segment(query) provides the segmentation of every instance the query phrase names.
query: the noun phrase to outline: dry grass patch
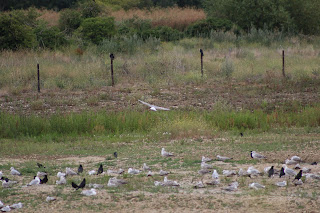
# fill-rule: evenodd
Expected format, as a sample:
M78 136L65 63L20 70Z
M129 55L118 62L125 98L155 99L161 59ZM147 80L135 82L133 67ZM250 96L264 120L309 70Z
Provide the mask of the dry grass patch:
M172 7L173 8L154 8L150 10L136 9L132 9L127 11L123 10L112 12L111 16L115 17L116 21L121 21L137 17L141 19L147 19L151 20L153 26L168 26L176 29L183 30L189 25L199 20L202 20L206 18L204 11L200 9Z

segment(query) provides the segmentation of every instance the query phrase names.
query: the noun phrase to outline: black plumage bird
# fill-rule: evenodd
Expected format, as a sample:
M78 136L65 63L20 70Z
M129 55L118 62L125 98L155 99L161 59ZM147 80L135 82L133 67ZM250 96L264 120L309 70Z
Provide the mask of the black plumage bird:
M0 180L5 180L3 181L8 182L9 180L9 178L3 177L1 177Z
M282 167L280 171L280 175L279 176L280 178L285 175L284 168Z
M268 176L269 178L274 175L274 166L271 166L271 167L268 172Z
M81 188L84 188L86 184L86 179L84 178L82 182L81 182L79 186L73 182L72 183L72 187L76 189L77 190Z
M115 57L113 53L111 53L110 56L111 60L114 60Z
M297 175L296 175L294 180L293 181L297 179L298 180L300 180L302 176L302 171L301 169Z
M313 163L310 164L312 165L317 165L317 162L313 162Z
M100 166L98 170L97 175L104 173L103 172L103 167L101 163Z
M118 156L117 152L114 152L113 154L116 159Z
M200 49L201 56L204 56L203 51L204 50Z
M48 182L48 178L46 174L43 179L40 179L40 184L46 184Z
M241 132L240 131L240 136L243 137L243 133Z
M78 174L82 173L83 171L83 166L80 164L78 168Z
M37 164L38 168L47 168L44 166L42 165L44 164L38 163Z

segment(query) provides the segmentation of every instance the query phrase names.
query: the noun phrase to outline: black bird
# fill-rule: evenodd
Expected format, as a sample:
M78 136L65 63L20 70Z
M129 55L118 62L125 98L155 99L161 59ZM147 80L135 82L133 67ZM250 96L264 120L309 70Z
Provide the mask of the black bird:
M200 49L201 56L204 56L203 51L204 50Z
M274 175L274 166L271 166L271 167L268 172L268 176L269 178Z
M83 171L83 166L80 164L78 168L78 174L82 173Z
M280 178L285 175L284 168L282 167L280 171L280 175L279 176Z
M114 152L113 154L116 159L118 156L117 152Z
M111 60L114 60L115 57L113 53L111 53L110 56Z
M1 180L5 180L3 181L8 182L9 180L9 178L3 177L1 177Z
M46 168L46 167L39 163L37 163L38 168Z
M302 176L302 171L301 169L297 175L296 175L294 180L293 181L297 179L298 180L300 180Z
M240 136L243 137L243 133L241 132L240 131Z
M310 164L312 165L317 165L317 162L313 162L313 163Z
M40 184L46 184L48 181L47 175L45 175L43 179L40 179Z
M103 172L103 167L101 163L100 166L98 170L97 175L104 173Z
M81 188L84 188L86 184L86 179L84 178L82 182L81 182L79 186L73 182L72 183L72 187L76 189L77 190Z

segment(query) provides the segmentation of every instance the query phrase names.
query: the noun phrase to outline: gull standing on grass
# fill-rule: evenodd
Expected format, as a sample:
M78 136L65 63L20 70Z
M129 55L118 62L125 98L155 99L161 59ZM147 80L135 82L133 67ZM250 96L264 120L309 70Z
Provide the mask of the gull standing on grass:
M254 151L250 151L251 153L251 158L256 159L265 159L267 158L263 155Z
M143 104L148 106L149 108L150 106L150 110L155 111L159 110L163 110L167 111L171 109L166 108L153 105L140 100L138 100L139 102Z
M27 186L38 185L40 184L40 178L36 176L34 178Z
M162 156L167 157L174 156L173 153L172 153L165 151L165 148L162 148L161 153Z
M13 167L10 168L11 172L10 171L11 175L16 175L20 176L22 174Z
M19 209L23 207L23 205L20 201L19 203L13 204L10 206L12 209Z
M93 196L97 194L96 190L93 188L89 189L91 190L84 190L80 193L83 195L88 196Z
M250 186L248 187L256 189L257 190L258 189L265 188L265 186L258 183L252 183L248 185Z
M217 171L215 169L212 174L212 179L219 179L219 175Z
M143 165L143 170L146 171L151 170L149 166L145 165L147 164L145 162Z
M234 159L232 158L218 155L216 156L219 161L224 161Z
M134 174L132 175L138 174L142 171L136 169L130 168L128 170L129 175L130 174Z
M56 200L56 198L54 197L47 196L46 201L46 202L50 202Z
M205 162L201 162L201 169L213 169L213 166L209 164L208 164Z
M66 181L65 176L60 176L60 180L58 180L56 181L56 185L62 185L66 184Z
M165 176L169 174L169 172L161 170L159 172L160 177L161 176Z
M208 162L212 161L212 159L204 156L202 156L202 162Z
M283 164L284 172L284 173L290 177L291 176L296 176L297 174L297 172L292 169L288 168L286 164Z
M238 182L231 182L233 183L229 184L230 185L224 188L223 189L223 190L230 191L236 191L239 184Z
M69 176L78 175L76 172L71 169L72 168L67 167L66 170L66 175Z
M278 186L281 187L287 186L287 181L281 181L283 182L278 182L274 184Z
M122 179L118 179L115 177L111 178L108 180L108 182L107 186L110 187L117 187L124 184L127 184L128 182Z

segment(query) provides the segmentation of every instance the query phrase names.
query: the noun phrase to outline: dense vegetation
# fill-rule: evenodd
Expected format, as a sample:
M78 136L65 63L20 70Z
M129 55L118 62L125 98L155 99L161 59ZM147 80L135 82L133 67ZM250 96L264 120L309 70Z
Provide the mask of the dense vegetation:
M97 1L80 0L58 1L31 1L3 1L0 9L9 11L0 15L0 49L38 48L37 47L54 49L72 43L82 46L90 43L99 44L105 40L115 39L120 42L126 37L136 36L145 40L151 37L160 39L162 41L174 41L186 37L208 37L212 31L229 31L239 36L244 35L253 30L275 32L280 32L284 35L291 35L301 33L307 35L316 35L320 33L320 2L315 0L272 1L236 0L205 0L200 4L200 0L189 1L177 0L155 1L150 0L122 1L103 0ZM165 7L170 7L175 5L183 7L188 6L202 7L206 12L208 18L194 23L189 23L189 26L169 26L165 23L161 26L155 26L148 20L143 20L135 17L131 19L118 22L109 17L112 9L148 8L156 6ZM59 26L51 26L38 18L40 15L35 8L30 8L30 6L41 8L56 9L60 10Z

